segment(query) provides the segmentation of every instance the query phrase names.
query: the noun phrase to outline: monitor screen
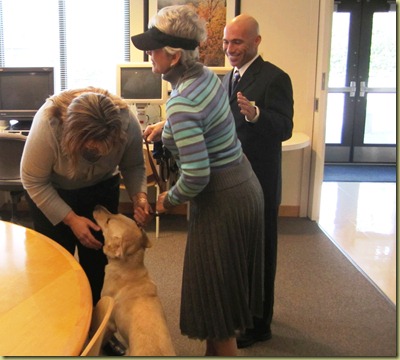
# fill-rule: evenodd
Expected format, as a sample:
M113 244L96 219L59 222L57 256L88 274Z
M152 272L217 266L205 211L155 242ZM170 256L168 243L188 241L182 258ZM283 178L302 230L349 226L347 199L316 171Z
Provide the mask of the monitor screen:
M117 65L117 94L126 100L129 104L164 104L168 97L167 82L161 79L161 74L156 74L152 72L152 67L151 63L126 63Z
M32 120L36 112L44 103L49 96L53 95L54 91L54 69L50 67L20 67L16 68L0 67L0 119Z

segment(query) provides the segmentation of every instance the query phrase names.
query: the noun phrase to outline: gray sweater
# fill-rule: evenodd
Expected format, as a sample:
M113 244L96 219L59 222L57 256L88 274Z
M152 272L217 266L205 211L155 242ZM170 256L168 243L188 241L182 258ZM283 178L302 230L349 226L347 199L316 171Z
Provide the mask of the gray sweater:
M92 163L83 158L79 159L77 172L73 177L70 162L66 156L62 154L60 146L60 121L56 118L49 119L43 109L49 106L50 102L46 102L37 113L34 118L31 129L26 142L21 163L21 176L24 187L32 199L53 225L60 223L71 209L59 196L56 189L62 189L71 190L91 186L108 179L120 172L130 198L138 192L147 193L146 174L143 153L142 133L139 122L129 110L121 110L121 117L123 128L127 135L126 139L120 148L114 150L109 154Z

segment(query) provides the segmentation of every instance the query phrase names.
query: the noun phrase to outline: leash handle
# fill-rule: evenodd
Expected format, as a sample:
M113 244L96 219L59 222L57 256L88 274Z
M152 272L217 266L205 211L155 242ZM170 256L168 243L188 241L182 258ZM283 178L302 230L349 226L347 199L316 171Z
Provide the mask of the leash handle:
M159 175L153 160L153 157L149 148L149 144L147 140L145 138L144 141L146 146L148 159L156 182L160 189L160 193L161 192L165 191L165 183L163 183Z

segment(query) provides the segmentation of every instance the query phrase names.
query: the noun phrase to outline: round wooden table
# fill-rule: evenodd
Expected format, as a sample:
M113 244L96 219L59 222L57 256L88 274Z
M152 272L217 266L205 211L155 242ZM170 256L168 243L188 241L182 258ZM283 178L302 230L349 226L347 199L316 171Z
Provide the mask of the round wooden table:
M85 273L75 258L62 247L42 234L21 226L6 222L0 220L0 356L74 356L79 355L85 343L90 325L92 310L92 298L90 286Z

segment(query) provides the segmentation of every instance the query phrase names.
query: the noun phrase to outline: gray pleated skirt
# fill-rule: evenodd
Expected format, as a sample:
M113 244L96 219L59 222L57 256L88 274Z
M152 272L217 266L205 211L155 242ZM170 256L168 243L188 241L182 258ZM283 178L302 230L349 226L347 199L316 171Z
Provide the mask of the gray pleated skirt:
M241 164L213 173L207 187L195 198L190 203L190 217L183 273L180 321L181 334L198 339L222 340L234 337L237 333L253 326L253 316L262 317L264 253L264 205L262 189L246 157L243 157Z

